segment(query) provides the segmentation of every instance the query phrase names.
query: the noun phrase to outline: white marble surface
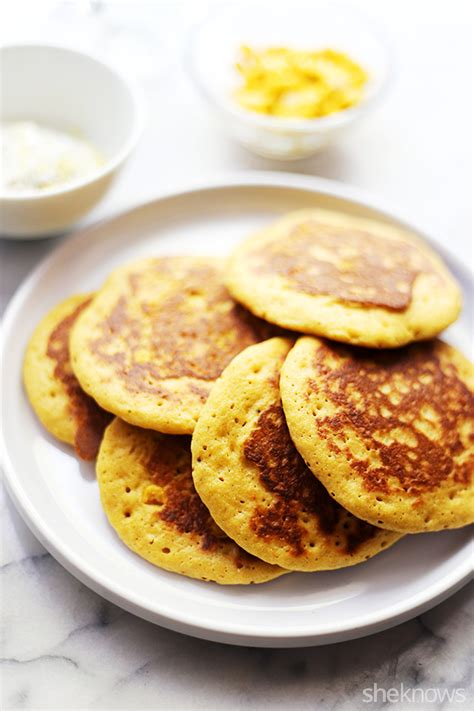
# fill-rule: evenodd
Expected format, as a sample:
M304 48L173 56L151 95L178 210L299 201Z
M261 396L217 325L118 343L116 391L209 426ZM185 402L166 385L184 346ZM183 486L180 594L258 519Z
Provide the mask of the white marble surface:
M473 616L472 590L469 586L423 616L383 633L350 643L303 650L266 650L235 648L191 639L150 625L109 604L80 584L49 556L24 525L3 491L0 498L2 537L2 709L259 709L263 708L326 709L383 708L383 700L364 704L363 688L378 687L465 690L452 701L425 695L425 704L409 700L391 703L392 708L467 709L472 692ZM392 92L377 112L347 140L313 158L294 164L277 164L252 156L214 131L212 123L179 64L178 56L184 29L206 3L154 3L153 12L172 28L167 70L156 80L145 84L151 119L139 148L115 187L87 222L193 178L236 169L287 169L343 180L378 193L439 238L465 262L472 262L471 220L471 121L466 93L470 84L470 1L354 0L355 4L378 18L391 34L399 60L399 76ZM2 243L2 308L29 269L64 237L36 242ZM1 40L37 36L49 2L35 3L34 21L18 23L18 15L2 23ZM16 9L27 18L23 2Z

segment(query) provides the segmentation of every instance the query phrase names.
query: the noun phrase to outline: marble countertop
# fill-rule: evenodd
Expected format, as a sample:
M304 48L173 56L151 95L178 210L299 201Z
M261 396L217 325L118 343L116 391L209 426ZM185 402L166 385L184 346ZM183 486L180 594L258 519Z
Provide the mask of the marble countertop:
M0 494L2 546L1 588L2 606L2 709L163 709L308 709L403 708L466 709L472 699L473 616L472 583L427 613L388 631L359 640L317 648L282 650L238 648L193 639L153 626L104 601L65 571L32 536L3 490ZM341 180L379 194L440 240L465 263L472 260L470 237L471 194L469 129L473 122L464 95L469 82L469 2L374 0L352 1L387 26L399 59L398 79L384 104L347 139L313 158L293 164L274 163L251 155L217 133L178 61L178 43L170 49L169 62L159 76L144 83L151 118L138 149L108 196L88 219L88 223L193 178L238 169L290 170ZM2 271L0 289L2 310L27 272L66 236L33 242L1 242ZM155 9L176 29L172 36L183 37L191 3L157 3ZM29 29L11 22L0 30L0 40L38 37L38 23ZM415 687L425 691L423 701L406 693ZM194 13L208 3L192 3ZM428 688L442 691L435 697L427 693ZM380 690L374 699L374 683ZM385 694L395 688L392 699Z

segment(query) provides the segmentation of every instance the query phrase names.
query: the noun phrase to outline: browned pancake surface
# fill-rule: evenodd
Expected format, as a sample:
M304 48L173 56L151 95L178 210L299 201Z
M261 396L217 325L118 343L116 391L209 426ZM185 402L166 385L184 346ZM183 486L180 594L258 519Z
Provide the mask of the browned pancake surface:
M267 245L262 249L257 248L249 253L249 262L256 276L275 273L284 278L291 289L309 294L331 295L347 301L399 310L406 310L411 300L412 286L417 275L421 272L435 273L432 265L419 249L407 242L392 240L384 240L368 232L354 228L339 228L310 220L293 228L286 239Z
M36 413L48 431L62 441L74 445L78 456L90 461L96 457L104 429L113 417L100 407L81 387L71 368L69 341L72 327L91 302L92 295L76 295L68 298L56 306L42 319L29 342L24 363L24 380L29 399Z
M458 458L465 450L465 446L474 444L474 432L470 432L464 442L465 425L474 414L474 395L460 378L453 363L441 365L438 349L431 343L413 345L394 351L383 351L348 349L334 344L321 346L316 352L314 363L314 379L308 384L335 406L335 414L315 419L318 436L327 441L331 450L348 458L353 468L361 477L367 490L388 493L401 489L413 495L436 489L447 477L463 485L468 483L473 472L474 460L471 456ZM379 465L369 468L347 449L343 440L346 429L379 458ZM333 437L334 432L342 434L342 439ZM333 358L336 354L339 362L335 367Z
M220 260L195 257L172 257L144 260L121 269L114 273L99 294L87 315L78 325L73 334L73 367L83 387L106 408L132 424L176 434L191 433L200 410L208 395L211 385L234 355L247 346L267 337L275 328L251 314L231 298L223 285L222 264Z
M314 208L285 215L248 238L233 251L228 261L226 283L232 295L255 314L282 327L355 345L380 348L391 348L433 337L456 319L460 311L461 295L459 288L441 260L415 233L382 221Z
M289 545L295 558L304 555L308 540L308 533L304 525L304 519L315 518L321 535L335 535L335 546L342 556L355 553L362 544L375 536L379 529L350 515L332 498L307 467L291 440L281 404L273 404L262 413L248 439L244 443L245 458L258 466L260 482L271 495L271 503L264 506L257 506L250 523L255 534L265 540L271 539Z
M141 556L159 567L193 577L225 584L263 582L282 575L284 570L267 564L244 551L217 526L195 490L191 472L190 437L166 435L138 428L116 419L106 430L97 465L97 473L103 507L111 524L125 544Z
M289 355L282 372L281 387L284 408L292 438L313 472L341 504L361 518L389 529L412 532L462 526L473 520L474 504L472 482L474 467L474 403L472 365L455 349L439 340L421 343L390 351L358 349L306 337L299 340Z
M334 501L308 468L291 440L280 401L279 384L280 369L292 345L290 339L274 338L247 348L231 362L215 385L200 417L192 439L193 476L197 490L219 526L245 549L270 563L294 570L311 571L339 568L364 561L397 541L400 536L376 527L358 519Z
M70 410L75 422L75 433L74 446L79 457L86 460L92 460L96 458L105 427L111 420L113 416L104 410L89 396L82 389L71 368L69 349L69 337L71 329L80 314L89 304L92 299L92 295L73 310L71 314L62 319L52 332L48 340L46 355L55 361L54 375L64 388L68 395Z

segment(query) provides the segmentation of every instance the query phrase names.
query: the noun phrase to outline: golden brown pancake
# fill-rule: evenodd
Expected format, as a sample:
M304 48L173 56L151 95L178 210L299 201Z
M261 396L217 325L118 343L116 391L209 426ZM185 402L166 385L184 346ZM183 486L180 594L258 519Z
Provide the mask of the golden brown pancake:
M112 416L99 407L96 402L83 391L71 369L69 350L69 337L71 329L78 317L90 304L93 295L76 295L68 298L49 312L39 324L30 341L26 352L23 371L25 387L32 406L45 428L58 439L74 446L79 457L88 460L95 459L104 430Z
M438 340L390 351L378 351L354 348L304 336L296 342L283 367L280 386L283 404L292 439L310 468L337 501L355 515L373 524L389 529L412 533L464 526L474 521L474 492L472 486L474 463L474 406L472 365L454 348Z
M194 489L191 471L190 437L166 435L138 428L117 419L107 428L100 450L97 466L97 475L103 508L111 524L123 542L136 553L156 566L194 578L226 584L261 583L282 575L285 571L249 555L223 533L215 523Z
M288 214L249 238L235 250L230 259L226 283L233 296L257 315L280 326L353 344L375 347L395 347L413 341L432 337L456 319L459 313L461 300L459 288L437 255L412 233L376 221L315 209Z
M280 338L274 339L249 347L234 359L214 386L199 419L192 438L193 473L196 489L220 527L244 549L270 563L294 570L308 571L325 570L344 567L366 560L397 541L401 535L382 530L356 518L336 503L307 467L291 441L280 401L278 373L293 342Z
M171 257L143 260L120 268L111 275L90 306L77 323L72 333L71 346L73 368L82 387L103 407L130 423L168 433L190 434L213 383L233 356L248 345L268 337L272 327L256 318L231 299L223 285L222 263L218 259L194 257Z

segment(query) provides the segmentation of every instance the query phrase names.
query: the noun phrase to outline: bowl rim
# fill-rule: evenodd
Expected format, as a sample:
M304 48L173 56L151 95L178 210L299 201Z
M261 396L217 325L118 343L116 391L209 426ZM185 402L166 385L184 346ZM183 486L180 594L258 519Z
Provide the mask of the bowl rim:
M52 50L74 55L81 60L89 60L105 69L117 79L127 91L133 109L132 124L128 137L120 149L99 168L86 176L51 189L43 190L7 190L0 188L0 201L9 202L39 201L74 192L94 183L113 173L124 162L134 149L144 129L146 117L145 102L143 92L135 79L126 73L104 60L93 52L85 51L53 42L24 42L4 42L0 44L0 58L4 51L13 50Z
M386 67L385 74L374 91L362 99L358 104L326 116L313 118L280 117L247 110L239 106L237 102L222 100L209 89L196 67L197 40L204 27L218 15L224 16L237 6L235 2L211 7L200 20L194 23L188 32L188 36L183 55L184 64L187 71L202 97L216 109L232 115L245 123L269 130L297 132L303 134L317 132L346 125L365 113L379 102L393 84L396 73L396 54L392 42L385 29L372 17L367 15L351 5L335 0L318 0L313 3L306 0L297 0L298 4L317 9L318 5L322 11L329 9L347 12L363 24L381 47L384 55ZM259 7L269 4L268 0L264 0ZM242 10L253 7L245 5ZM276 1L277 6L283 4Z

